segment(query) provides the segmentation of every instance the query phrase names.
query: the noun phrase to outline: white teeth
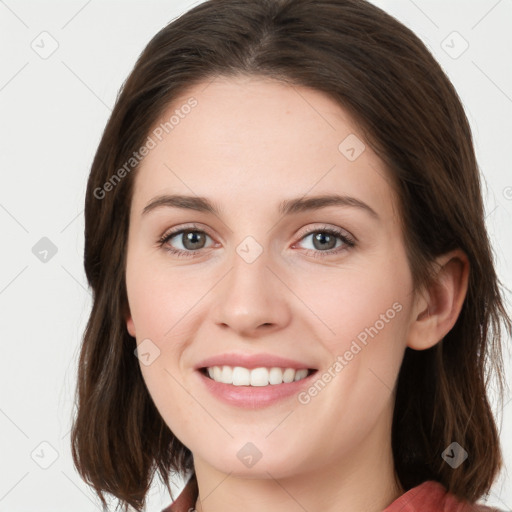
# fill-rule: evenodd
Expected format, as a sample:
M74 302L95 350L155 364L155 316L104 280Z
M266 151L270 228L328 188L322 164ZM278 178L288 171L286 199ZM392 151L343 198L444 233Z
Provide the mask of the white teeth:
M288 368L284 371L283 376L283 380L285 383L289 383L294 381L295 375L295 370L290 368Z
M250 370L242 367L234 367L232 375L232 384L236 386L246 385L250 385Z
M269 383L269 371L265 368L257 368L250 371L250 386L267 386Z
M221 376L219 381L222 382L232 382L233 370L233 368L229 366L223 366Z
M307 377L308 373L308 370L306 369L300 369L295 372L295 376L294 380L297 381Z
M283 382L283 373L281 369L279 368L275 368L275 367L270 369L269 376L269 383L273 385L280 384Z
M303 379L308 376L308 369L302 369L296 370L292 368L281 368L277 367L267 368L262 367L251 369L253 370L242 367L220 366L216 366L207 368L207 374L214 380L226 384L231 384L237 386L257 386L261 387L269 385L275 385L285 383L289 383Z

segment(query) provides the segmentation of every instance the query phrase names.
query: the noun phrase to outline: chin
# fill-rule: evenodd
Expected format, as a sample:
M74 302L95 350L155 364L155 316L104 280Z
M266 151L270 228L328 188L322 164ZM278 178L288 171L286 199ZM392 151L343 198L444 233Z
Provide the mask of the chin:
M209 453L201 458L218 471L236 477L254 479L265 479L270 477L279 478L285 478L291 476L296 473L298 467L304 464L303 457L299 461L297 450L293 448L290 453L288 450L280 450L275 446L258 447L257 443L245 442L241 443L232 443L229 447L224 447L221 453Z

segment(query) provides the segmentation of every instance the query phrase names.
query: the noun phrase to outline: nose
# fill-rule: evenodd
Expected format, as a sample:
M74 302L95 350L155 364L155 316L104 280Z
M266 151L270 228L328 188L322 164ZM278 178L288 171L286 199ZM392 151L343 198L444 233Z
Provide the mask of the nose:
M290 297L291 293L285 285L286 279L283 273L275 270L267 251L263 251L255 261L249 262L235 252L231 260L231 266L230 270L223 280L215 288L216 292L213 298L213 316L215 323L225 330L229 329L239 336L253 338L285 328L291 322Z

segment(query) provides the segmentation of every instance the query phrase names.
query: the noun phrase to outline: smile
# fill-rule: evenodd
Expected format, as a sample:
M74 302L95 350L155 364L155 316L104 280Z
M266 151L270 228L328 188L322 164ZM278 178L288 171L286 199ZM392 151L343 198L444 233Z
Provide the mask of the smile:
M222 366L214 366L201 369L202 373L218 383L229 384L236 386L246 386L261 387L299 381L306 378L314 371L306 368L301 369L272 367L268 368L264 367L260 367L251 369L239 366L230 366L224 365Z

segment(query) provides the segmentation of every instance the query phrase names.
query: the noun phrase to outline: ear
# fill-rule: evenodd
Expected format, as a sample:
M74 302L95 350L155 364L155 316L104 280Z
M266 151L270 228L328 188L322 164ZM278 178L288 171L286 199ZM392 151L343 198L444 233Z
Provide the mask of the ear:
M133 337L136 337L135 328L135 326L129 308L129 306L125 306L125 313L124 315L128 333Z
M129 333L132 337L136 337L135 328L131 315L126 320L127 329Z
M410 326L407 341L407 346L415 350L424 350L430 348L442 340L455 324L461 310L467 292L469 271L469 262L465 253L459 248L436 259L438 270L429 286L418 294L413 310L412 322Z

